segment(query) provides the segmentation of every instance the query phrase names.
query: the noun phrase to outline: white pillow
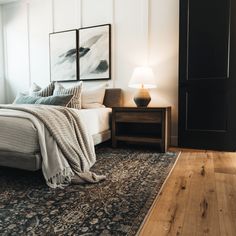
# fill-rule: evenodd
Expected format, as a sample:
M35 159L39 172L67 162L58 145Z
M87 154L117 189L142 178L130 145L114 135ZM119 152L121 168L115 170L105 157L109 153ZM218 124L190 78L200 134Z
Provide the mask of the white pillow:
M106 84L104 84L90 89L86 89L82 90L81 101L82 99L82 108L91 108L104 107L103 104L103 102L105 94Z
M29 90L29 94L32 94L33 92L37 92L41 90L42 88L40 86L33 82Z

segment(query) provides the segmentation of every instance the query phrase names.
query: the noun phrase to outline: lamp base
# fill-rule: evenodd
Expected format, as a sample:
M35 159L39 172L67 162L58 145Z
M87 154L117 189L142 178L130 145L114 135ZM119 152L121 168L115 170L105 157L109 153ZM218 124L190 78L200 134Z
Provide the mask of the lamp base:
M138 108L139 107L147 107L151 100L150 94L149 93L147 89L142 88L140 89L139 89L137 93L136 93L134 97L134 101Z

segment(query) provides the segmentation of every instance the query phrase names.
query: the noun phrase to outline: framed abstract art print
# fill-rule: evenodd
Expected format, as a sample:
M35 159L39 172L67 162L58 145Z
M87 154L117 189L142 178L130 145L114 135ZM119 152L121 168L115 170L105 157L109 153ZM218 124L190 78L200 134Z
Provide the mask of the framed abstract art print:
M78 52L77 48L78 42L78 30L67 30L69 31L64 31L52 33L49 35L50 39L49 38L50 44L50 73L51 81L74 81L78 80Z
M83 28L79 29L78 51L79 51L78 59L79 75L80 80L107 80L111 79L111 24L104 24L106 25L101 25Z

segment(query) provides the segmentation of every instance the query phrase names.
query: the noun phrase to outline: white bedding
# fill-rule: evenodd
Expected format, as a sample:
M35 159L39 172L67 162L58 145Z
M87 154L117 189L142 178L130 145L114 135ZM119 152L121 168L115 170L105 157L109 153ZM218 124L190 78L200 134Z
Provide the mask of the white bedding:
M109 124L109 117L111 112L111 108L96 108L92 109L85 109L77 110L75 109L76 112L83 117L84 122L88 128L90 135L98 134L99 133L110 129Z
M0 150L16 152L27 153L35 153L39 152L40 148L39 148L37 131L31 121L27 119L21 118L9 117L9 115L5 117L3 116L0 117ZM112 108L98 108L96 109L86 109L76 110L77 114L82 116L84 122L88 128L90 135L93 135L105 131L109 129L109 116Z

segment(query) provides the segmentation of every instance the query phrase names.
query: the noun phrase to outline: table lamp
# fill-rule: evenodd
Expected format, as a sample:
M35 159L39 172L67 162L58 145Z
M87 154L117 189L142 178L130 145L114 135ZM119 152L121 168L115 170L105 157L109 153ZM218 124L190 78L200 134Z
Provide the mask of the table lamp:
M134 70L128 86L132 88L137 88L138 90L134 97L134 101L138 108L139 107L147 107L151 99L150 95L148 91L149 88L154 88L157 86L156 85L153 72L151 68L147 67L138 67L134 69Z

